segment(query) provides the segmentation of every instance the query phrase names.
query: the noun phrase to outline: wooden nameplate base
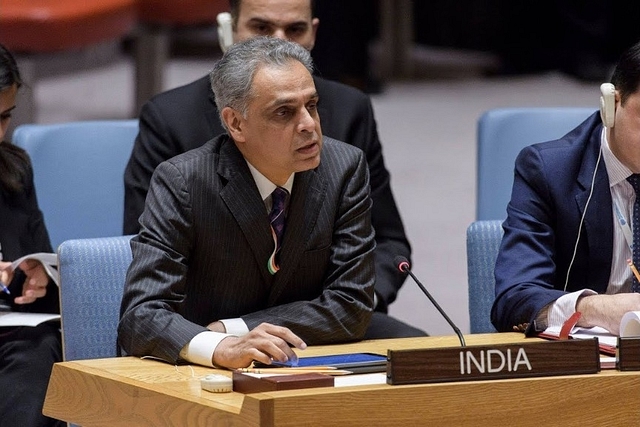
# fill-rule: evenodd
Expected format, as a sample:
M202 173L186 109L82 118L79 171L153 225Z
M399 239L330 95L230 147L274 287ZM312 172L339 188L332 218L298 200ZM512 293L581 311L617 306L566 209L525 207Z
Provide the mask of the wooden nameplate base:
M286 390L321 387L334 387L334 379L332 376L318 373L296 374L288 375L275 375L258 377L251 374L247 374L239 372L233 372L232 376L233 384L233 391L247 394L252 393Z
M635 371L640 370L640 337L626 338L618 337L617 354L618 364L617 368L622 371Z
M402 350L388 350L387 383L393 385L498 379L598 373L600 371L598 339L595 338L512 344L486 345L424 349Z

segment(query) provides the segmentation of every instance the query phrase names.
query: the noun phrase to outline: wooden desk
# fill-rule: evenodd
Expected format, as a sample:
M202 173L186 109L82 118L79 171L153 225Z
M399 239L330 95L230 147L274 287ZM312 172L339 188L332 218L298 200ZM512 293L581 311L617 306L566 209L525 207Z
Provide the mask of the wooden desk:
M385 384L272 392L247 395L232 393L215 394L200 390L199 378L209 373L231 373L197 366L175 366L155 361L126 357L58 363L54 366L43 411L46 415L87 426L321 426L328 425L351 426L379 426L436 425L440 426L495 425L540 426L561 423L565 425L637 425L640 419L640 406L634 402L640 394L640 372L603 371L599 374L537 378L394 386ZM368 341L345 345L308 348L303 355L372 351L385 354L388 348L401 349L454 346L459 344L456 336ZM467 345L507 343L523 341L522 333L466 335Z

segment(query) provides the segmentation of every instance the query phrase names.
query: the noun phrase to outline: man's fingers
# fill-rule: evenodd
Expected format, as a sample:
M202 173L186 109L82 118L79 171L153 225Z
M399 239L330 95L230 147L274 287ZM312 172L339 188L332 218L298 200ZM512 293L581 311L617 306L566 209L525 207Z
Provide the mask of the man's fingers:
M267 323L263 323L253 330L256 331L263 330L271 335L277 336L292 346L299 349L305 349L307 346L305 342L288 328Z

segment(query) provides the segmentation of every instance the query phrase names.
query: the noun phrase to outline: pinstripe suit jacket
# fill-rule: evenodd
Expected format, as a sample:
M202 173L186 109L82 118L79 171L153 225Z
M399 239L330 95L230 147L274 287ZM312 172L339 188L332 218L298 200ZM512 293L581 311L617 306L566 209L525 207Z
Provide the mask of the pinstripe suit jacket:
M118 341L126 353L137 356L152 355L174 363L178 360L180 349L211 322L221 319L241 317L251 329L263 322L287 326L310 345L350 341L362 338L368 325L373 305L374 267L373 261L374 235L370 219L371 204L366 160L361 150L325 136L320 165L316 169L296 174L287 215L287 224L280 256L280 271L272 276L267 269L267 261L274 247L266 209L244 158L228 135L221 135L202 146L162 163L154 173L141 222L141 231L131 242L133 260L128 272L121 310Z

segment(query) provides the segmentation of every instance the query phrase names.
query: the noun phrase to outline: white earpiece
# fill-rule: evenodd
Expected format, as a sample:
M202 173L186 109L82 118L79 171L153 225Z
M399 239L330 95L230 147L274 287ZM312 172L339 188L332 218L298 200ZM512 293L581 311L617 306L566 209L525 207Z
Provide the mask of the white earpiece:
M220 47L223 53L233 44L232 25L232 19L230 13L226 12L222 12L217 15L218 33L218 39Z
M613 84L609 83L603 83L600 87L601 92L600 103L600 113L603 123L607 128L611 128L614 126L615 118L615 88Z

